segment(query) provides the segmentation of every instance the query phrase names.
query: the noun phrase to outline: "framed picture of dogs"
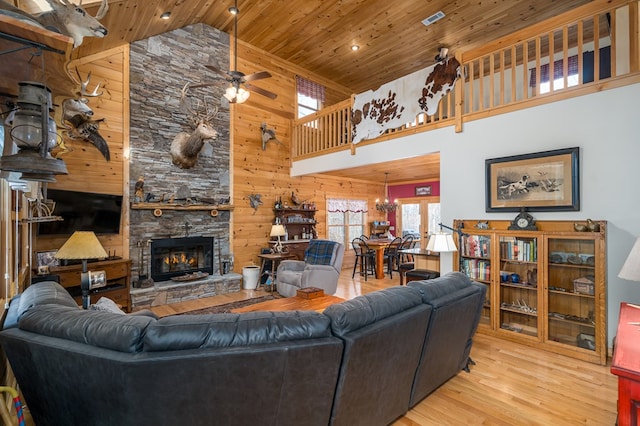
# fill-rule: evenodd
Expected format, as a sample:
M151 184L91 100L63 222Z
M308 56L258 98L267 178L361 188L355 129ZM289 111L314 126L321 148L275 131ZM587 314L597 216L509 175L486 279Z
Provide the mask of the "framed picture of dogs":
M576 211L580 210L579 197L579 147L568 148L485 160L486 178L486 212L507 211L518 211L523 207L530 211Z

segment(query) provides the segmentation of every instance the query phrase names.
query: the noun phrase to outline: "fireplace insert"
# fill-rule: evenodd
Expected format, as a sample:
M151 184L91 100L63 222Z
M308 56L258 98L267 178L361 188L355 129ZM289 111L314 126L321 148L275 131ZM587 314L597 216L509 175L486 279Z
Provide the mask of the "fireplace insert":
M214 237L185 237L183 238L174 238L154 239L151 243L151 278L156 282L169 280L174 277L200 272L204 272L209 274L213 274L214 251Z

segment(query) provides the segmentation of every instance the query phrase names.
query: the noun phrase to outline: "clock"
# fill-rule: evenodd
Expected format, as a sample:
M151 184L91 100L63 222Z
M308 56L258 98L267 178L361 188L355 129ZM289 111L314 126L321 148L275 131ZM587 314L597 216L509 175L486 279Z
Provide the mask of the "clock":
M508 228L510 230L537 230L537 226L535 225L535 221L531 215L523 208L522 208L520 212L513 220Z

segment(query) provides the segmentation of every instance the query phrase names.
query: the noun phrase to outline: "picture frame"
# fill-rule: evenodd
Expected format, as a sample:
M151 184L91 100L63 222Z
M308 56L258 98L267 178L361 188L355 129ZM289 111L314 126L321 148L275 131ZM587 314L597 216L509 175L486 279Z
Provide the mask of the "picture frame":
M422 186L416 186L415 189L415 196L427 196L432 194L432 186L430 185L426 185Z
M60 263L59 260L54 257L57 252L56 249L52 251L44 251L36 252L36 265L38 271L48 271L49 268L59 266Z
M524 208L529 211L580 211L579 192L579 147L574 147L534 153L489 159L485 160L486 190L486 212L508 211L516 212Z
M89 277L90 289L105 287L107 283L106 276L106 271L102 270L98 271L88 271Z

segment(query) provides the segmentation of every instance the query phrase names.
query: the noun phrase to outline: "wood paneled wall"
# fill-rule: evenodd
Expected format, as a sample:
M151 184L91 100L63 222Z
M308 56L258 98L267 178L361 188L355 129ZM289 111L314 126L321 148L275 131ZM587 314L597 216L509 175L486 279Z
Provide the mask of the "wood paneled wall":
M375 183L345 178L318 176L290 177L291 120L296 112L296 97L295 76L299 75L324 85L327 90L327 105L348 98L351 94L348 89L334 84L258 49L239 42L238 68L246 74L263 70L269 71L274 77L255 82L255 85L277 93L276 101L253 93L246 103L232 106L230 131L232 174L231 179L233 211L231 215L231 238L235 272L241 272L243 266L257 262L260 249L268 246L270 228L274 218L273 205L278 196L288 200L293 191L302 199L315 202L318 209L316 217L318 237L326 237L326 199L332 197L368 199L370 208L369 220L385 220L384 216L375 211L375 200L383 191L383 181ZM128 46L79 59L71 64L72 69L77 65L83 76L92 70L92 85L101 80L106 82L103 96L89 100L96 118L106 118L105 123L101 125L100 132L108 142L111 152L111 162L106 162L96 148L85 142L64 140L70 150L62 155L69 170L69 175L59 177L57 182L49 187L55 188L125 195L122 235L100 239L106 250L117 250L118 255L128 258L129 177L128 173L129 123L129 87ZM263 122L276 131L277 138L283 143L268 142L266 150L262 151L260 126ZM64 243L64 238L38 238L35 251L56 249ZM261 194L263 205L255 210L249 206L249 194Z
M251 46L239 42L239 69L246 73L268 70L274 77L254 83L279 95L274 101L253 92L246 103L233 106L231 117L232 163L232 197L235 208L232 216L234 267L235 272L241 272L243 266L259 262L257 257L262 247L268 247L270 229L274 219L273 205L277 197L289 201L293 191L301 199L315 202L318 210L316 217L318 224L316 228L320 238L326 237L326 199L332 197L368 199L370 208L369 220L383 220L384 216L375 212L375 200L383 191L383 182L375 183L349 179L318 176L290 177L291 118L296 114L296 97L295 76L299 75L326 86L327 92L327 104L347 98L350 94L348 90L316 76ZM260 125L264 121L269 128L273 128L282 145L272 142L267 143L266 150L262 151ZM255 210L250 207L248 197L252 193L261 195L262 205Z
M123 195L124 207L120 235L98 236L106 251L116 252L120 256L128 258L129 254L128 243L128 221L129 213L128 192L129 170L128 163L129 133L129 69L128 65L129 49L127 45L73 61L68 66L74 76L76 66L84 80L91 71L90 91L101 81L102 96L89 98L89 105L94 112L94 119L104 119L99 128L99 132L107 142L110 150L110 161L106 161L97 148L88 142L62 137L66 150L54 149L53 154L65 161L68 171L67 175L56 176L56 182L49 184L49 188L88 192ZM43 237L37 238L34 251L55 250L65 242L66 238ZM55 112L60 134L65 133L60 123L61 107L57 107ZM56 105L61 105L65 97L60 96L53 100Z

